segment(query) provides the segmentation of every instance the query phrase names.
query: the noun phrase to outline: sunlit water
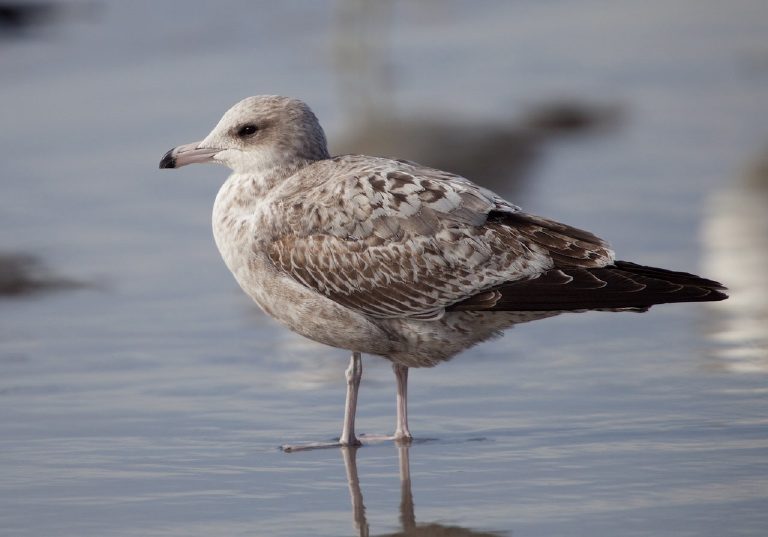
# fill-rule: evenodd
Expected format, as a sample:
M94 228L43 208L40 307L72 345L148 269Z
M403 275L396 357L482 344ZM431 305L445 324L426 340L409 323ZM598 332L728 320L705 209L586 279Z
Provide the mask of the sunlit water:
M397 8L391 30L394 100L403 114L422 106L451 120L513 118L530 104L563 97L622 106L626 121L617 131L547 144L516 200L528 210L592 230L611 241L621 258L724 279L737 269L734 299L750 306L745 313L726 304L661 306L644 315L574 314L522 326L437 368L411 372L411 428L418 440L407 452L386 441L350 453L335 449L285 454L280 444L332 439L340 433L346 353L310 343L276 326L243 296L217 256L208 226L212 199L227 170L209 166L159 172L156 162L168 148L203 137L232 103L250 94L282 92L313 104L332 139L344 130L332 42L340 34L325 3L291 2L254 7L244 2L105 2L90 17L32 30L27 39L0 41L0 153L3 162L0 249L40 254L57 274L87 282L89 288L0 300L0 536L219 535L323 536L432 531L431 535L716 535L765 535L768 530L768 389L764 335L755 316L765 311L764 277L742 273L760 263L727 263L722 229L755 229L737 215L737 200L747 164L768 144L768 6L763 2L647 2L635 5L594 0L587 2L437 3ZM358 420L361 432L391 433L394 426L394 380L386 361L366 357ZM759 240L750 258L767 258Z

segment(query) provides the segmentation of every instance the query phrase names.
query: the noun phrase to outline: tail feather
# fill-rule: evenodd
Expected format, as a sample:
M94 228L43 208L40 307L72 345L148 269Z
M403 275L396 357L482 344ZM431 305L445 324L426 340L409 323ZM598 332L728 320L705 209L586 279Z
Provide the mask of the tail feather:
M625 309L644 310L656 304L683 302L719 301L727 298L724 286L718 282L687 273L639 265L631 262L617 261L614 265L592 268L560 268L552 269L535 278L503 284L453 305L449 310L522 311L550 311L602 309Z

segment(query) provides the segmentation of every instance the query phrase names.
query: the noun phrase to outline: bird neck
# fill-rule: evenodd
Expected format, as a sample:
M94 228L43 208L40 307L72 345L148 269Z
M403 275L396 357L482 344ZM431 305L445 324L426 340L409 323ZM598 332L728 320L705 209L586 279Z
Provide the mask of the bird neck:
M262 169L255 182L256 188L260 191L259 194L263 194L279 185L284 183L287 179L296 174L304 168L316 162L319 159L297 159L290 162L283 162Z

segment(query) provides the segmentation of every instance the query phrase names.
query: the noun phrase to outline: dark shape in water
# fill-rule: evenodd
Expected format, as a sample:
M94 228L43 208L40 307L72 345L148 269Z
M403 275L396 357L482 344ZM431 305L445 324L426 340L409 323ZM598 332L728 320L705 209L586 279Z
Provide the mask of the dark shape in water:
M54 276L44 267L38 258L29 254L17 253L0 254L0 297L7 296L16 297L48 290L79 289L86 287L84 283Z
M17 33L25 30L30 27L48 22L58 15L61 7L51 2L2 2L0 5L0 33L9 32L13 32Z

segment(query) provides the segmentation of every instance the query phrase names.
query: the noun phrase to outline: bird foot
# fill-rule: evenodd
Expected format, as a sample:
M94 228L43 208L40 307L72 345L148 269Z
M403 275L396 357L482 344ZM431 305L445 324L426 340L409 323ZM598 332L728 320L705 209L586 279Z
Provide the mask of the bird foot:
M374 433L372 434L362 434L360 438L363 444L370 444L388 441L394 441L398 445L410 445L413 440L411 436L399 435L397 434L391 435L378 434Z
M313 442L305 444L284 444L279 448L286 453L315 450L319 449L336 448L350 446L359 446L376 444L388 441L393 441L398 445L410 445L413 439L409 436L388 435L373 433L366 433L359 435L356 443L342 443L341 441L323 442Z
M306 444L285 444L279 447L281 450L287 453L332 448L337 448L347 446L350 444L342 444L339 440L334 442L314 442Z

